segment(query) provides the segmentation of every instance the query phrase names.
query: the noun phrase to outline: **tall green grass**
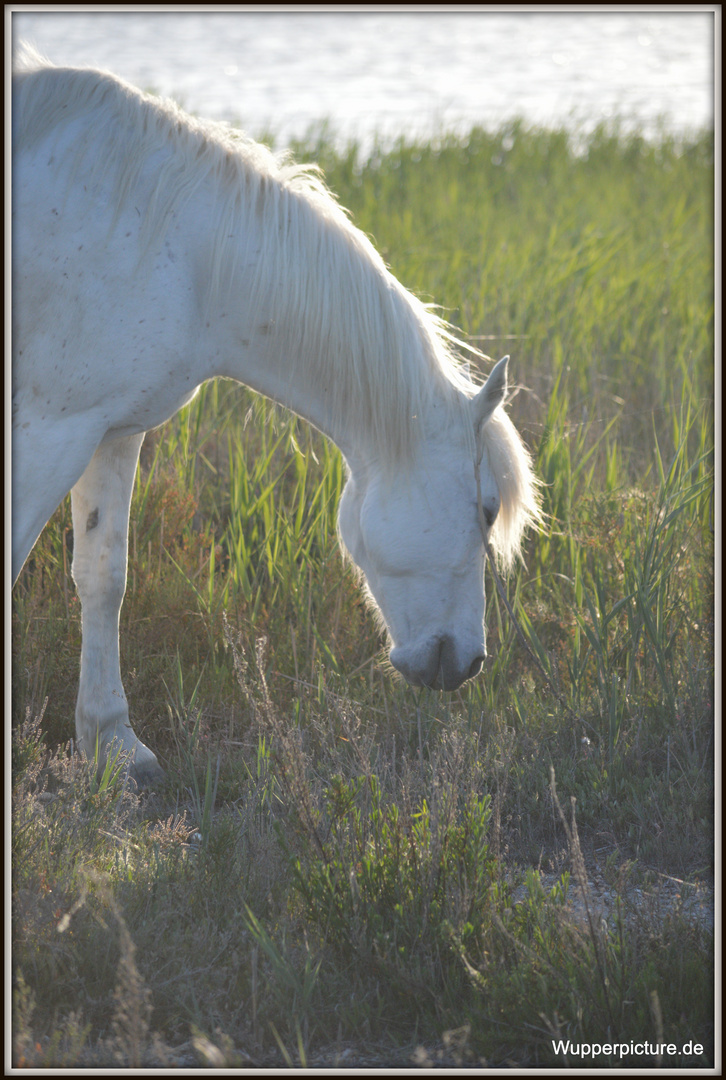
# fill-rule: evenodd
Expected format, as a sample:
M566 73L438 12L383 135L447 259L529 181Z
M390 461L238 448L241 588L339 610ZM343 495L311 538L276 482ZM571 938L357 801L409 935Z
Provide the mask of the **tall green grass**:
M495 359L507 351L518 390L509 408L544 482L546 528L527 540L524 561L507 582L508 594L550 681L520 645L491 581L488 585L489 658L482 677L451 696L411 690L391 675L381 636L337 547L334 516L344 477L340 453L300 421L230 382L210 382L183 412L146 440L133 494L128 591L122 614L122 669L135 727L168 767L167 787L141 801L112 773L100 787L62 748L72 736L81 619L70 576L72 534L68 499L53 517L22 574L13 596L15 1054L25 1064L197 1061L209 1065L344 1063L553 1063L552 1036L604 1042L607 1035L702 1042L712 1063L711 933L686 915L688 893L710 878L713 836L713 302L713 140L710 134L654 142L603 127L584 140L516 125L361 153L312 135L296 156L321 160L328 182L407 286L439 305L465 338ZM620 896L610 927L574 923L564 899L590 877ZM676 906L657 914L658 882L682 881ZM562 800L576 799L576 820L559 816L550 767Z

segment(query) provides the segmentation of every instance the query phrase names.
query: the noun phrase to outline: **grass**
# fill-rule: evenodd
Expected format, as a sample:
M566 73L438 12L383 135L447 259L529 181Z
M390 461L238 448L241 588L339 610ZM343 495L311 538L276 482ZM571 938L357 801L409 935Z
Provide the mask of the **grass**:
M489 659L482 677L453 695L411 690L392 677L379 632L336 545L335 512L344 474L339 452L301 422L229 382L208 383L193 404L145 441L134 494L128 591L122 614L122 669L136 731L163 759L168 778L164 789L139 797L112 768L100 780L71 754L81 617L70 577L72 532L68 499L49 522L13 594L13 896L14 1062L31 1067L90 1065L329 1066L561 1065L552 1040L582 1044L666 1042L679 1052L626 1063L700 1067L714 1064L713 931L691 908L712 879L714 806L713 141L710 134L651 142L604 127L576 146L567 134L515 126L374 151L368 159L313 134L296 156L321 160L329 183L405 284L440 305L465 336L495 358L509 351L519 388L510 410L543 478L547 528L528 539L524 563L507 582L508 595L550 677L549 685L515 636L492 582L488 583ZM613 898L607 923L597 914L603 894Z

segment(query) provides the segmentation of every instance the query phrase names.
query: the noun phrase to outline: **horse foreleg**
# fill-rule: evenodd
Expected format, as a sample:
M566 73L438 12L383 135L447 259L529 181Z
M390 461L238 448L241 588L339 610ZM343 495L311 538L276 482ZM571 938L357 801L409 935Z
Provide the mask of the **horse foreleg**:
M79 690L76 711L77 746L92 759L97 752L100 769L106 761L109 745L115 740L112 753L119 749L132 753L131 775L142 785L153 783L163 775L154 753L138 739L130 725L127 701L120 675L119 640L119 616L126 585L129 512L136 467L143 438L142 434L117 439L101 445L71 492L74 537L73 574L82 606L82 646Z

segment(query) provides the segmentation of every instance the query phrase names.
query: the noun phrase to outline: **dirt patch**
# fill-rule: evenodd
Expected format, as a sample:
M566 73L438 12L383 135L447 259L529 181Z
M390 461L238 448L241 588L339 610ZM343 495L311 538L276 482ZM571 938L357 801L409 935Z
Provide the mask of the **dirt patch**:
M627 924L641 918L658 925L668 916L678 913L684 919L697 923L704 929L714 931L714 890L712 885L701 882L690 882L663 874L658 874L658 883L652 887L626 887L621 892L609 886L598 876L588 879L587 888L571 883L567 899L567 907L577 922L587 925L589 907L591 918L601 924L603 920L611 927L616 917L619 898ZM545 891L549 892L559 880L558 875L540 873L540 881ZM514 903L521 903L526 893L526 885L522 884L514 892Z

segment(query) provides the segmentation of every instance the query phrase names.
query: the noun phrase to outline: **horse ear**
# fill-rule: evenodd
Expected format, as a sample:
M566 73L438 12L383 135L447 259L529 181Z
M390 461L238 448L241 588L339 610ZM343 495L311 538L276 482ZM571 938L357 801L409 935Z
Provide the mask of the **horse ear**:
M473 411L473 421L475 431L478 435L495 410L504 400L507 390L507 367L510 356L505 356L493 368L486 383L471 401L471 407Z

